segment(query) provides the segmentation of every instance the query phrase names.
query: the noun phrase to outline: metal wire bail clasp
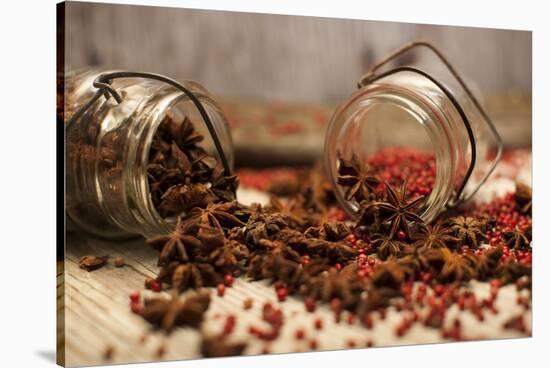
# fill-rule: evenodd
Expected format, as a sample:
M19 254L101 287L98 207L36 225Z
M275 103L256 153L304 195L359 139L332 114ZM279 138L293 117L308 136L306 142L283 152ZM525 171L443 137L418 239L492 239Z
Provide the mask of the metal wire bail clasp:
M93 85L97 90L90 100L76 111L71 117L67 123L67 127L76 121L102 96L108 100L111 96L119 105L122 101L122 97L111 84L114 79L123 78L147 78L163 82L168 84L179 90L188 97L195 106L200 114L211 136L221 161L224 168L225 175L229 176L232 175L232 171L223 149L216 131L208 114L202 103L196 95L177 81L159 74L142 72L121 71L117 72L103 73L94 80Z
M494 170L500 159L502 154L502 140L490 118L478 100L456 70L450 63L446 57L433 45L424 41L413 41L400 47L372 66L358 81L358 88L362 88L384 77L404 71L415 73L420 75L428 79L432 82L444 93L454 106L458 112L468 135L471 148L471 161L460 186L456 192L454 198L446 205L451 208L455 207L461 203L470 199L479 189ZM476 139L467 115L455 96L440 82L430 74L417 68L410 66L404 66L391 69L378 74L378 70L389 62L395 59L414 48L420 47L424 47L432 51L445 66L462 88L475 107L480 113L487 126L493 135L497 145L496 157L490 167L477 185L477 187L467 194L463 193L466 185L472 174L476 165Z

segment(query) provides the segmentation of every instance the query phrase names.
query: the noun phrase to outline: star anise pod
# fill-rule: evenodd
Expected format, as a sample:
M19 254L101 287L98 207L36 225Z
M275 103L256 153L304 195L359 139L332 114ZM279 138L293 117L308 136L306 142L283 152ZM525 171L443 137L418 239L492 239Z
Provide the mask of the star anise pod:
M188 325L197 328L202 321L204 314L208 308L210 303L210 297L208 292L201 292L183 299L177 296L173 296L169 299L159 297L150 299L145 299L143 308L140 315L149 322L160 327L168 333L176 326Z
M276 197L272 196L270 199L270 205L269 210L270 210L282 217L287 225L288 226L295 229L303 229L308 226L308 224L312 222L308 220L308 211L302 207L302 203L299 202L299 197L293 198L284 203Z
M246 343L240 342L229 342L225 336L214 336L212 337L203 337L201 344L201 354L205 357L219 357L236 356L241 355L246 347Z
M175 125L170 125L169 128L172 137L181 149L186 149L193 148L198 143L202 141L203 137L200 133L196 131L193 124L188 117L185 117L179 126Z
M392 298L397 297L401 295L401 291L392 288L380 287L372 287L368 289L367 293L361 296L355 312L356 315L362 320L365 315L373 311L388 307Z
M431 263L439 270L438 277L440 280L451 281L467 281L476 276L476 257L469 254L462 254L452 251L447 248L431 248L427 254L427 256Z
M394 238L387 235L379 234L375 234L371 240L371 244L376 250L379 257L384 260L385 259L392 255L395 256L399 255L407 246L407 244Z
M233 240L225 240L222 246L217 248L203 258L206 261L213 265L216 269L225 274L233 272L240 268L240 262L249 257L249 250L245 245Z
M223 276L215 270L214 266L208 263L189 263L183 264L176 262L172 262L164 267L162 267L156 279L162 282L166 282L171 284L173 290L177 292L184 291L190 288L194 289L198 289L209 286L216 286L223 280Z
M476 265L477 277L482 280L485 280L492 277L496 274L498 265L503 254L503 250L502 247L492 247L480 255L476 257Z
M457 216L448 220L450 227L453 232L455 237L461 242L476 248L479 246L479 241L486 238L483 230L486 224L484 222L472 217Z
M324 223L317 227L309 227L305 232L306 237L316 238L329 241L340 241L347 237L351 232L350 228L343 222L336 221L334 222L330 222Z
M171 155L167 163L168 167L174 166L179 169L181 173L185 176L189 176L191 173L191 162L186 154L179 148L177 144L173 142L171 146Z
M401 256L399 257L398 262L404 266L409 269L413 269L417 273L429 271L431 267L430 264L430 260L428 257L431 248L419 247L406 247L404 248Z
M239 183L237 175L228 176L224 176L223 169L214 170L214 174L211 183L211 190L221 201L226 202L230 202L236 200L236 191Z
M502 235L508 246L515 249L530 249L531 235L531 227L524 230L520 229L517 225L513 230L508 232L504 232Z
M238 209L239 205L235 202L228 202L226 203L216 203L218 204L211 203L205 208L193 208L188 218L185 219L185 223L200 225L199 224L212 226L222 230L225 228L230 229L236 226L244 226L245 224L233 214Z
M507 262L503 263L500 263L496 271L497 275L504 285L505 284L512 283L525 276L531 277L532 273L532 267L519 262Z
M323 169L323 165L317 162L314 167L309 171L304 179L299 195L301 206L306 209L311 210L317 213L325 213L332 204L334 204L335 200L334 192L331 184L325 174Z
M377 201L367 204L367 208L372 207L378 209L383 222L390 222L389 238L397 234L398 230L402 230L409 239L410 237L410 229L409 222L420 224L424 221L412 210L417 207L425 197L421 196L411 201L406 201L406 182L404 182L402 186L399 195L387 182L385 185L385 191L387 199L387 202L383 202Z
M181 184L174 185L167 189L160 199L160 203L158 205L158 209L162 217L167 217L171 215L178 215L192 208L201 208L205 207L214 200L213 192L204 184L199 183L187 185Z
M397 258L390 257L387 261L379 265L375 270L371 277L371 282L374 286L379 288L383 287L400 290L402 284L406 279L414 274L414 270L409 265L400 263Z
M344 242L335 242L318 239L309 238L305 241L307 246L306 251L307 254L324 258L328 260L332 263L336 263L345 264L353 259L358 255L358 251Z
M514 198L516 202L521 213L530 215L532 210L532 190L530 186L517 182L516 185L516 190L514 194Z
M189 233L190 228L182 224L180 216L178 219L176 225L173 231L167 235L161 235L148 239L147 243L152 246L155 250L159 251L158 265L162 266L173 260L178 260L184 262L188 262L192 256L194 256L202 246L202 242L193 235Z
M437 223L433 225L419 226L418 230L412 235L413 246L419 248L419 247L432 248L439 248L448 247L452 243L459 240L452 235L452 231L449 227L445 226L440 223Z
M315 277L312 277L301 289L302 294L313 298L328 302L335 298L340 298L343 308L350 308L354 306L358 303L360 294L365 289L357 276L357 265L353 263L345 267L341 271L337 271L334 267L328 270Z
M337 183L342 186L347 188L345 194L345 200L355 200L359 203L366 199L368 199L370 194L380 182L373 172L369 165L361 163L355 153L350 160L339 158L339 162Z

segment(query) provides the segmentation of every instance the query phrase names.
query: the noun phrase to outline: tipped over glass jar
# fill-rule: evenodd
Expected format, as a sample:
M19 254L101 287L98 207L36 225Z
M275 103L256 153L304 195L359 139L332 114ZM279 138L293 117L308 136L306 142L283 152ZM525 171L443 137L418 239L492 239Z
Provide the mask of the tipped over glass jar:
M77 228L95 236L113 239L130 237L139 234L147 237L167 233L173 229L175 214L213 200L233 200L237 180L231 174L233 167L233 145L226 118L218 105L206 89L193 81L180 83L161 75L130 72L103 72L86 70L65 74L58 87L64 92L58 96L58 119L65 123L65 161L66 208L67 228Z
M356 217L360 207L358 200L349 196L349 189L339 181L339 172L345 162L356 161L378 179L380 184L377 190L382 190L384 181L394 186L406 181L408 195L412 197L425 196L417 211L418 215L428 223L447 208L456 206L470 199L489 176L500 158L502 147L501 140L490 119L467 85L443 55L429 43L413 42L398 49L373 67L359 82L359 90L337 108L330 121L325 140L325 166L334 187L337 199L349 216ZM377 74L378 69L404 53L419 47L424 47L432 51L449 71L452 78L445 82L420 69L410 66L399 67Z

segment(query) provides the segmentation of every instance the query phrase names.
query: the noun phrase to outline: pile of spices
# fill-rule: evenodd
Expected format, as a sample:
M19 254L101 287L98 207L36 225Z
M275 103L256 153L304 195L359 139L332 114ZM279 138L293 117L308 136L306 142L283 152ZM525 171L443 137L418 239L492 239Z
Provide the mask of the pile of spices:
M199 327L211 297L201 293L181 299L179 292L215 286L220 297L232 286L235 277L272 281L280 303L292 296L303 298L306 311L315 313L317 303L328 303L338 323L345 315L349 324L359 323L368 329L372 328L375 314L383 319L389 306L406 313L395 329L396 337L404 336L415 323L439 329L443 338L461 340L464 336L460 320L456 318L451 327L443 324L447 309L454 305L471 313L481 321L486 313L496 313L494 301L500 287L511 283L529 289L531 284L531 189L518 184L516 192L454 215L444 214L429 225L414 213L433 186L435 175L434 156L409 149L386 148L363 163L356 157L340 159L338 183L345 189L346 197L360 204L360 215L356 222L346 221L336 202L330 185L319 166L299 173L300 179L271 192L285 195L274 195L270 204L245 206L235 201L237 176L227 177L214 157L207 154L198 144L202 139L188 119L178 121L168 116L159 128L151 148L149 170L151 196L160 214L177 218L173 233L148 239L147 243L158 252L159 274L148 283L159 290L169 290L172 298L131 302L132 308L148 321L169 333L177 324ZM282 310L269 302L262 306L262 326L249 326L250 336L266 342L278 339L285 320ZM244 352L245 344L226 341L236 321L228 318L221 336L203 337L200 349L205 356L235 355ZM491 297L479 301L473 293L461 288L461 283L474 279L491 282ZM523 329L521 322L511 319L504 328ZM307 340L303 329L294 333L297 341ZM245 300L243 310L252 309L253 300ZM312 350L319 346L316 340L307 341ZM363 345L349 340L348 347ZM324 328L319 318L314 328ZM370 339L365 346L373 346Z

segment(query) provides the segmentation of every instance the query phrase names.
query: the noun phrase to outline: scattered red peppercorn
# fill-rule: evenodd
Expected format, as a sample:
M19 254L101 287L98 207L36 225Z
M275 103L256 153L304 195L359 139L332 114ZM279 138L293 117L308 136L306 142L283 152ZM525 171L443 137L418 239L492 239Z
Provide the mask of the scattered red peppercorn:
M233 285L234 279L233 275L229 274L226 274L224 277L224 282L226 286L231 287Z
M305 309L309 312L311 313L315 311L316 307L316 304L315 299L314 299L310 297L306 297L304 301Z
M303 329L299 329L295 331L295 337L297 340L301 340L304 339L305 335L305 331Z
M243 309L248 310L252 308L253 306L253 299L249 298L248 298L243 301Z
M129 296L132 303L138 303L140 300L140 293L137 291L135 291L131 293L130 296Z
M322 319L318 318L314 321L314 325L315 329L320 330L323 328L323 323Z
M281 288L277 290L277 297L280 302L282 302L286 300L288 293L286 288Z
M224 284L221 283L217 285L217 295L221 297L223 297L225 293L225 289L226 289Z

